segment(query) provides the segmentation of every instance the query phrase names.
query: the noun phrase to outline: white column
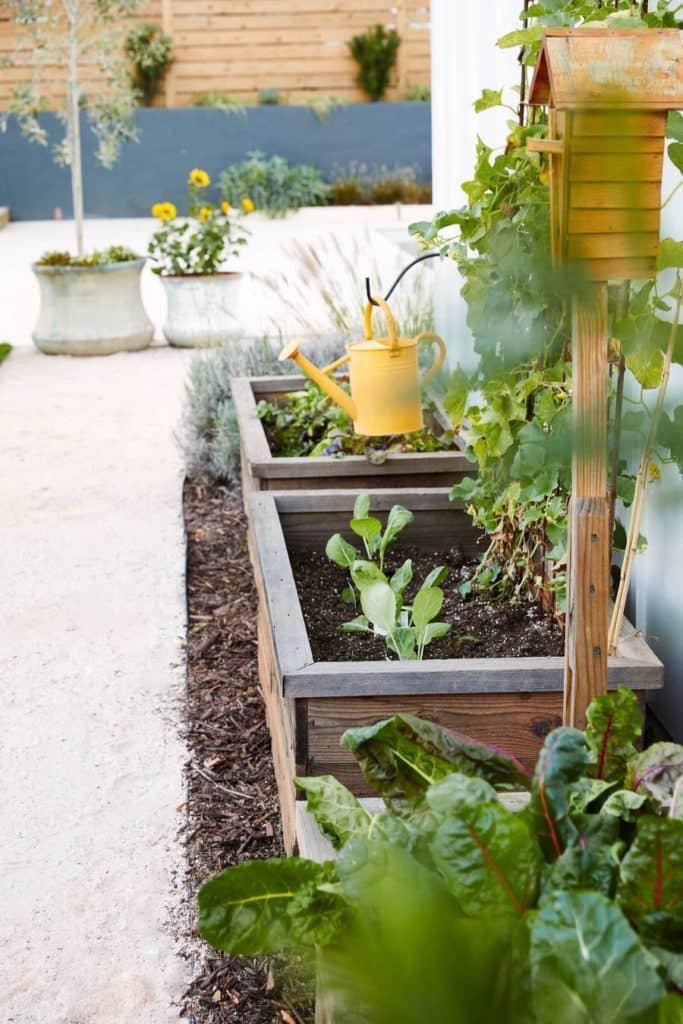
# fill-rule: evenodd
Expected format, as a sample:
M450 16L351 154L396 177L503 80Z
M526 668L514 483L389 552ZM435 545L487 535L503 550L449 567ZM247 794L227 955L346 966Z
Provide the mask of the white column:
M479 0L475 4L452 0L431 0L432 112L432 170L434 209L441 210L461 205L466 200L460 184L471 178L474 169L476 138L479 134L490 146L504 146L507 119L513 115L508 111L495 109L479 114L474 113L473 104L484 88L511 87L519 83L518 49L502 50L496 46L497 38L522 25L517 16L522 6L521 0ZM460 294L462 279L451 261L436 266L435 291L436 330L446 339L451 366L459 362L467 369L477 364L471 337L465 323L466 309ZM514 93L507 97L514 104Z

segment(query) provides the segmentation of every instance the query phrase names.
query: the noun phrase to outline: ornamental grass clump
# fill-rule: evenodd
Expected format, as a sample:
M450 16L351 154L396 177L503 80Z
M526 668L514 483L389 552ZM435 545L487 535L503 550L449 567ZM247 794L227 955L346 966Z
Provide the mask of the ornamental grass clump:
M249 197L243 197L240 211L236 212L225 199L217 207L204 195L211 183L210 175L202 169L196 168L189 173L187 215L181 218L172 202L156 202L150 211L162 224L150 241L148 252L153 264L152 271L163 276L217 275L228 256L238 257L247 240L245 228L238 226L237 217L254 211L254 204Z

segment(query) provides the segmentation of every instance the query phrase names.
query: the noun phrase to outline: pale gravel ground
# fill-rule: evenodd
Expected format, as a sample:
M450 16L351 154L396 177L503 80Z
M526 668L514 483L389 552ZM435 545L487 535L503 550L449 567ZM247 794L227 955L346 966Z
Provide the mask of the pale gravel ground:
M157 344L145 352L90 359L42 356L31 347L30 331L37 314L38 292L29 264L42 250L69 247L73 228L68 222L26 223L0 231L0 340L10 340L16 349L0 367L0 727L0 1021L4 1024L164 1024L178 1019L177 1003L187 980L187 964L179 956L173 929L183 922L182 868L183 743L180 735L185 621L182 462L172 435L179 419L183 384L191 354ZM264 274L291 268L284 251L294 238L315 242L334 233L344 247L359 247L386 268L386 284L407 258L372 228L395 227L425 216L425 208L403 209L400 220L396 210L307 210L278 223L255 217L245 269ZM253 278L246 281L242 315L247 336L289 327L284 307ZM117 242L144 249L153 221L87 221L85 238L89 248ZM146 270L142 294L159 336L165 308L160 282Z

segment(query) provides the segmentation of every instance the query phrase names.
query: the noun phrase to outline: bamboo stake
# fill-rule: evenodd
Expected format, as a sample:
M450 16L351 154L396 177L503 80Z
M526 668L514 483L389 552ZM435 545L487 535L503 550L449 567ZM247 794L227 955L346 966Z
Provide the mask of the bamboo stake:
M683 302L683 283L679 275L678 280L678 293L666 352L664 357L657 397L651 420L650 427L638 469L628 530L626 547L617 594L610 623L608 642L609 655L615 651L623 620L625 608L642 522L651 459L656 443L658 426L668 386L681 309Z

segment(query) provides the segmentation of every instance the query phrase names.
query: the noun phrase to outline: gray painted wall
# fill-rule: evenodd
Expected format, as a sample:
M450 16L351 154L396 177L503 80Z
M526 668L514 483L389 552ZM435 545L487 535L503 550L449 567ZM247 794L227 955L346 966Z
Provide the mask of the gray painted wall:
M325 121L320 121L310 109L302 107L249 107L246 117L206 108L140 109L136 114L140 142L126 144L113 170L103 169L94 159L94 136L88 127L84 128L84 184L86 216L121 217L147 216L154 201L169 200L184 208L187 172L196 165L208 171L214 181L222 170L256 150L294 162L312 163L329 176L336 164L345 167L352 161L362 162L370 167L415 165L421 180L431 179L431 116L429 103L366 103L340 107ZM10 206L12 220L50 219L58 206L66 217L72 216L68 168L55 167L46 148L24 140L12 120L6 132L0 135L0 204ZM60 127L52 114L41 119L53 138L58 139Z

